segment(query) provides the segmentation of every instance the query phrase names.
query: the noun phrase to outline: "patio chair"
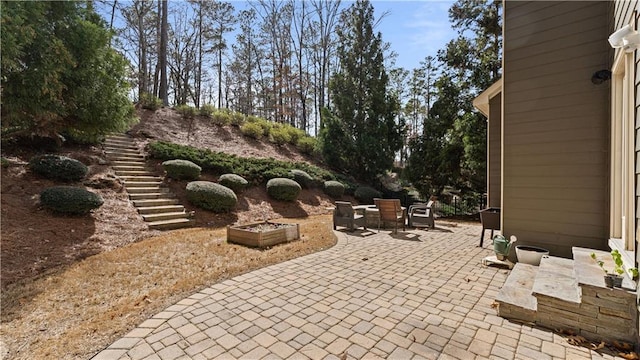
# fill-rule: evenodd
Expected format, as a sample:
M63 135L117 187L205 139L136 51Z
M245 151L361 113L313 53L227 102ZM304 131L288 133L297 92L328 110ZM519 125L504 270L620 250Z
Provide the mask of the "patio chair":
M342 226L346 227L351 231L355 231L355 227L364 227L365 231L367 229L366 224L366 218L362 215L356 213L352 206L351 202L335 201L336 206L333 213L333 228L335 231L337 226Z
M494 230L500 230L500 208L491 207L480 211L480 216L482 227L482 231L480 239L480 247L483 247L483 243L485 232L487 229L491 230L491 239L493 239L494 234Z
M398 223L402 223L403 231L406 229L405 224L405 211L402 207L399 199L378 199L377 206L379 210L378 231L379 232L381 223L390 222L394 222L394 233L397 233Z
M435 229L434 214L432 207L433 205L433 201L429 201L428 203L416 203L411 205L408 210L408 226L416 228L417 227L429 227Z

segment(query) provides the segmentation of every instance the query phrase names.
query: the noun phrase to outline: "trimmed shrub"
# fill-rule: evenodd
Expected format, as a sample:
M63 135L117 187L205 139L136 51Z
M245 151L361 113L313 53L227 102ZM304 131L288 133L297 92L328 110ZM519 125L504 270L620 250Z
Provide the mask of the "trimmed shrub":
M304 136L298 140L296 144L299 149L302 153L310 155L312 154L316 151L317 147L317 139L309 136Z
M323 189L325 194L326 194L335 199L339 199L340 198L344 195L345 191L345 186L341 183L337 181L325 181Z
M216 109L214 105L210 104L205 104L201 106L198 112L199 112L199 115L205 116L211 118Z
M383 195L379 191L370 187L365 186L361 186L356 189L354 193L354 197L361 203L366 204L373 204L373 198L379 198Z
M66 186L58 186L44 189L40 194L40 202L45 207L56 212L70 214L85 214L92 210L101 206L104 202L102 198L97 194L80 187Z
M246 119L245 115L239 112L233 112L232 114L231 121L231 125L237 127L239 127L245 123Z
M196 164L190 161L186 160L177 159L175 160L169 160L162 163L163 168L166 172L168 177L174 179L183 180L195 180L199 178L202 168Z
M140 98L139 101L140 104L143 109L147 109L155 111L156 110L163 106L162 100L149 93L143 93Z
M218 182L222 185L231 189L236 193L244 191L248 185L248 181L239 175L235 174L224 174L219 177Z
M243 135L256 139L261 139L264 134L264 130L263 129L258 123L254 122L246 122L245 124L240 127L240 132L241 131Z
M212 122L217 125L222 126L230 125L232 121L232 116L230 112L228 110L224 109L219 109L214 112L212 116Z
M283 178L273 178L267 182L266 186L268 195L277 200L288 201L295 201L298 197L301 191L301 187L298 183L291 179Z
M287 131L290 137L290 139L289 143L293 145L296 145L300 139L306 136L306 132L302 130L289 125L289 126L286 127L286 131Z
M302 170L295 169L290 171L290 173L294 180L304 188L312 188L314 185L314 178L306 172Z
M266 183L271 178L290 178L290 171L296 169L303 170L319 181L337 180L346 186L345 194L353 195L356 186L353 179L304 162L295 162L256 158L246 158L205 149L199 149L187 146L162 142L153 142L148 145L149 154L154 158L161 160L183 159L191 161L202 167L202 171L215 175L230 173L240 175L249 182L257 185Z
M288 131L285 127L275 127L271 129L269 138L270 142L274 143L280 146L290 142L291 141L291 137Z
M175 110L184 118L188 119L193 118L197 115L198 111L195 107L182 104L184 105L179 105L175 107Z
M83 179L88 173L88 167L78 160L59 155L51 154L46 154L44 155L36 156L31 159L29 163L29 168L34 172L46 178L65 181L78 181Z
M264 136L268 136L269 135L272 128L276 126L279 126L279 124L277 125L263 118L258 117L254 116L251 116L247 117L247 122L259 125L262 129L263 130L262 132Z
M231 189L220 184L206 181L195 181L187 184L186 189L186 198L195 206L218 213L231 211L236 207L237 201L237 196Z

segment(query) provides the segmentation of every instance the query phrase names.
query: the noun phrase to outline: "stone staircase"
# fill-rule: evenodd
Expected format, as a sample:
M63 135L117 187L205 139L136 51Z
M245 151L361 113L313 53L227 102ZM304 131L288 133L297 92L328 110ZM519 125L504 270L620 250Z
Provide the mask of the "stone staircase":
M534 324L555 330L567 330L594 341L622 341L638 345L638 313L635 283L627 276L623 283L623 288L606 288L604 281L603 272L589 255L594 251L599 259L610 259L610 253L602 251L573 247L573 260L549 256L542 259L539 267L520 263L516 264L497 296L498 312L501 317Z
M125 187L130 199L150 229L167 230L191 226L193 221L183 207L171 192L163 184L162 179L146 169L145 156L132 139L125 135L108 135L103 145L105 152L116 175L124 181Z

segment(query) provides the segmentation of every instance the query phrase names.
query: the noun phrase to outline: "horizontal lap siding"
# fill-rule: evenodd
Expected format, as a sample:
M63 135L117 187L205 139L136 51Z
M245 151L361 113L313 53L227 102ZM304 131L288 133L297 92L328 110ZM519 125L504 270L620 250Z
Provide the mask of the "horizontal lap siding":
M516 234L520 243L546 247L555 255L571 257L571 246L605 248L608 229L608 190L609 84L593 85L589 79L595 71L610 68L611 64L607 40L609 6L607 2L507 2L505 3L504 78L504 130L503 229L506 235Z

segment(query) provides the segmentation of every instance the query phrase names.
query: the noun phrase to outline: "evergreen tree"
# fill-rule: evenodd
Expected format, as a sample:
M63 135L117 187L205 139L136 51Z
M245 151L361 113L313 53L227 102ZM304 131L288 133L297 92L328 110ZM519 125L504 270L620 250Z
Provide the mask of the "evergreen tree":
M500 12L501 2L496 0L457 0L449 11L450 19L459 36L447 44L445 49L438 52L438 59L442 66L443 71L436 83L437 100L433 104L425 121L425 134L411 142L410 148L411 153L405 175L407 179L419 187L423 195L439 194L445 186L453 186L466 192L484 192L486 184L486 122L483 116L473 109L472 102L477 95L500 78L501 56L501 27Z
M395 155L402 145L402 130L405 126L396 122L399 107L398 99L391 94L388 88L389 81L384 65L382 34L373 32L374 16L373 6L366 0L358 0L347 9L341 16L337 31L338 41L337 55L339 60L338 71L332 77L329 87L332 104L329 111L325 111L322 121L324 125L320 133L323 155L329 164L350 172L363 179L370 180L392 167Z
M1 45L3 53L1 65L2 81L2 124L3 136L16 136L35 135L59 139L61 133L83 140L95 140L102 134L112 131L123 131L133 119L133 107L127 96L129 85L126 80L128 62L110 47L111 35L104 23L93 10L90 3L78 2L2 2Z

